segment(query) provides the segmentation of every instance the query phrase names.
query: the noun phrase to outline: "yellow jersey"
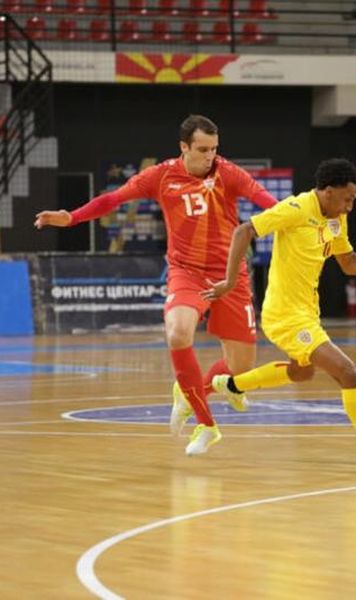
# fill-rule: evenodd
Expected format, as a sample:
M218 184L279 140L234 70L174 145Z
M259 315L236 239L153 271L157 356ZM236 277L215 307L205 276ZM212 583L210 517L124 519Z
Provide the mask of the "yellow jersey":
M334 219L330 219L322 215L316 191L312 190L296 196L291 196L250 219L259 237L274 233L272 256L268 279L268 284L263 305L263 312L265 316L273 318L282 318L319 315L319 303L318 288L320 275L325 261L329 256L348 253L353 250L348 238L346 214Z

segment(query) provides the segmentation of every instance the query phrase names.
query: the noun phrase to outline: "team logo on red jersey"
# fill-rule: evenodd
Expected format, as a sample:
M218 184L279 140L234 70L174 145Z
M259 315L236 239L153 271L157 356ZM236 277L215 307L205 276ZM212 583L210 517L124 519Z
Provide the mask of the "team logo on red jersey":
M204 187L208 190L212 190L214 188L215 184L215 179L213 178L207 178L209 179L205 179L203 183Z

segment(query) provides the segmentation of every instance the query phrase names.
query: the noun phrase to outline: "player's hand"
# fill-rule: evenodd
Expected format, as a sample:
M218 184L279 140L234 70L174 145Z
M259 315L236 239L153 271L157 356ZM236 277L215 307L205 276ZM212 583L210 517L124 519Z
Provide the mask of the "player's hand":
M209 301L215 300L225 294L229 292L234 287L226 281L228 280L224 280L214 283L208 280L207 280L211 287L208 289L201 292L201 296L206 300L211 300Z
M67 227L71 224L72 220L70 213L64 210L59 210L57 211L43 211L37 214L35 219L34 225L38 230L45 226Z

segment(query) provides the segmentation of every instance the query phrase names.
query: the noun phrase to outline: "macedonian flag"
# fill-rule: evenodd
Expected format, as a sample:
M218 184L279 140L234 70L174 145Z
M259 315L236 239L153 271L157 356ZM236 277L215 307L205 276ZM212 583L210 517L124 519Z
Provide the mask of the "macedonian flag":
M213 55L200 53L196 54L154 53L130 52L116 53L116 80L121 83L170 83L193 84L219 84L224 82L224 78L222 70L228 63L236 60L236 55Z

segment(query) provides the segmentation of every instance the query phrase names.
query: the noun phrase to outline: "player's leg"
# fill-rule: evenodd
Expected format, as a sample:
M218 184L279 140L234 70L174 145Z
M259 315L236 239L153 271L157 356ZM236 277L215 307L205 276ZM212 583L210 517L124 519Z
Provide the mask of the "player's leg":
M187 306L176 306L167 312L165 320L167 338L177 382L174 386L174 403L170 421L171 431L176 434L180 432L191 413L189 404L194 411L198 424L186 449L187 455L200 454L207 451L208 447L221 439L221 435L213 418L206 400L202 373L193 348L194 333L199 319L199 314L194 308Z
M230 369L226 372L236 376L241 373L248 372L254 366L256 357L256 343L247 343L230 340L222 340L223 352L226 357L226 363ZM240 392L235 387L234 392L230 392L229 388L225 385L225 390L220 390L216 389L216 391L224 391L226 398L234 410L245 412L247 410L249 405L245 392L245 390ZM219 375L213 378L215 383L219 376Z
M278 387L287 384L292 383L293 380L288 376L288 371L291 362L273 361L241 374L232 376L221 375L213 378L213 385L215 390L221 392L241 393L251 391L262 388Z
M177 435L180 433L189 417L194 413L193 408L179 383L181 367L185 366L178 364L191 354L196 327L199 320L199 314L194 308L188 307L175 307L165 314L165 325L167 341L170 351L172 365L175 372L176 380L173 386L173 405L170 418L170 427L172 434ZM189 348L188 352L179 352L185 348ZM193 364L196 371L196 360L193 358ZM182 354L182 359L179 361L180 354ZM175 362L178 362L177 367Z
M270 341L280 348L290 357L288 361L274 361L260 366L245 373L238 374L233 377L220 376L214 377L213 384L215 391L238 393L264 388L279 387L293 382L304 381L313 377L314 371L310 363L310 355L317 345L329 338L317 322L305 322L298 324L280 321L264 322L264 330ZM306 332L310 335L300 335Z
M223 358L215 362L204 375L204 386L207 395L213 392L212 380L215 375L224 374L237 374L248 371L254 366L256 358L256 343L247 343L234 340L226 340L222 339L221 342Z
M311 356L311 361L313 365L324 370L326 372L340 384L342 391L342 397L345 410L354 426L356 427L356 367L352 360L339 348L333 343L329 341L322 344L314 350Z
M224 358L213 365L204 377L204 382L207 393L214 391L212 385L213 376L224 374L238 374L249 370L254 366L256 357L256 331L254 307L251 301L251 294L247 280L242 280L235 289L224 297L214 302L211 307L208 323L208 331L220 338ZM237 410L247 410L247 401L245 395L241 395L240 399L237 395L228 394L228 399L231 405Z
M200 292L206 285L205 279L185 272L180 269L174 269L170 274L168 282L168 295L165 307L165 323L167 339L170 350L171 358L177 381L174 386L174 402L170 422L172 432L176 434L180 432L190 414L190 407L194 410L198 425L193 434L191 442L186 449L187 454L196 454L205 452L210 445L220 439L221 435L215 423L206 400L202 373L193 348L194 336L198 322L209 306L208 302L202 299Z
M215 425L209 408L205 398L202 373L193 348L194 335L199 319L199 314L196 309L189 306L176 306L167 312L165 319L165 323L167 340L176 377L179 386L185 397L194 410L198 422L210 426Z

